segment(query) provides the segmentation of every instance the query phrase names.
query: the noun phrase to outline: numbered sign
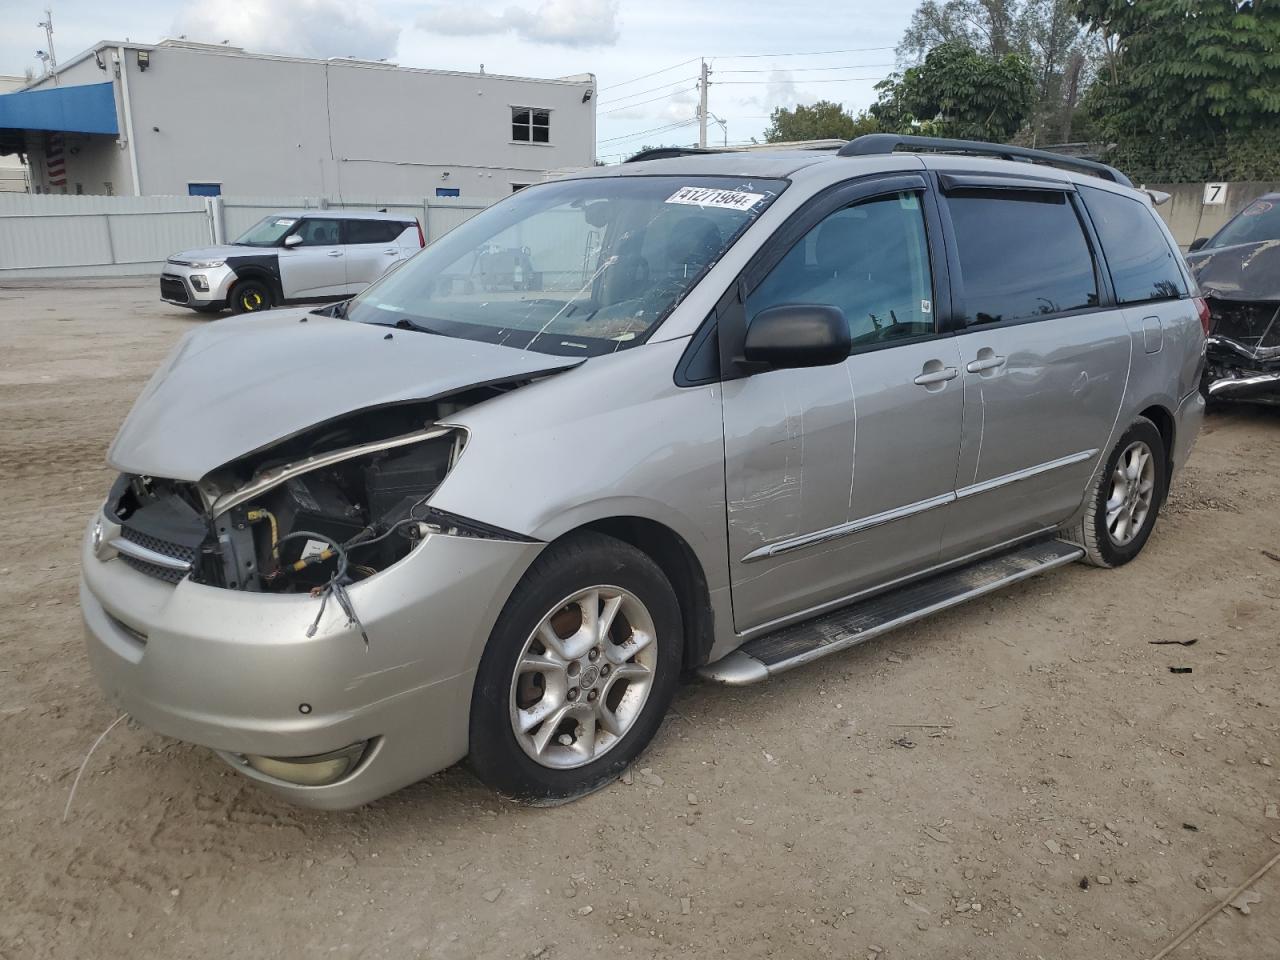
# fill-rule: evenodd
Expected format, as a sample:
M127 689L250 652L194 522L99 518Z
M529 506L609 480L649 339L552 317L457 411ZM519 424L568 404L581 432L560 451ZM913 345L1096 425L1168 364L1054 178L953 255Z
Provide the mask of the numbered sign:
M1226 201L1228 183L1206 183L1205 186L1203 202L1204 205L1224 205Z

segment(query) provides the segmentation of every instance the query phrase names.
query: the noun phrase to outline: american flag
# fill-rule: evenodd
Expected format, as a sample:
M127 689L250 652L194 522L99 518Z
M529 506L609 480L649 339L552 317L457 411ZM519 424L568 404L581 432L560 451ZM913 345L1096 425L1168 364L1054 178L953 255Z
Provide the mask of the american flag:
M65 163L63 134L54 132L46 135L45 144L45 154L47 179L50 186L59 187L65 187L67 183Z

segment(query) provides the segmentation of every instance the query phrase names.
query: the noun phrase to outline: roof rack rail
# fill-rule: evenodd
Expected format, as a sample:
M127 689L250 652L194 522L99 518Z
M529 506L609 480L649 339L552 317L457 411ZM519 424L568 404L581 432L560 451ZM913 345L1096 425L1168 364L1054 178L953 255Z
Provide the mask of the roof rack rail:
M865 135L849 141L838 152L838 156L846 157L890 154L900 147L941 152L994 156L1010 160L1023 160L1072 169L1110 180L1124 186L1133 187L1131 180L1117 169L1104 163L1047 151L987 142L882 133Z
M679 147L659 147L643 150L623 161L628 163L695 155L724 153L729 151L718 148Z

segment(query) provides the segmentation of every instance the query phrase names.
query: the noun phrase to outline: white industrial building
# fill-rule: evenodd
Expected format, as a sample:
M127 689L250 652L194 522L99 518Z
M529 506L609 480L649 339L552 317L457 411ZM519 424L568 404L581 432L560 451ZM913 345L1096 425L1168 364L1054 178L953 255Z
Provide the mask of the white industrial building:
M27 159L32 192L96 195L307 195L341 202L344 196L458 197L492 199L555 173L593 164L595 136L595 77L589 74L550 80L400 67L394 64L347 59L322 60L248 53L235 47L166 40L154 45L103 41L22 89L0 95L0 153Z
M5 155L0 152L0 193L9 192L27 192L28 186L26 168L20 153L16 153ZM28 82L24 77L0 75L0 94L21 88Z

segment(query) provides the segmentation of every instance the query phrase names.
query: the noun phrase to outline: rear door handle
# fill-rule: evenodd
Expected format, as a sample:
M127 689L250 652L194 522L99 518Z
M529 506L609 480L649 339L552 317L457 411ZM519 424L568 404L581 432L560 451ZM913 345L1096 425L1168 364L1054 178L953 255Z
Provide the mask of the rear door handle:
M343 255L341 250L332 250L327 253L328 256L333 257L339 257Z
M1003 356L991 355L969 362L966 366L966 371L970 373L978 373L999 368L1005 364L1007 358Z
M926 386L943 383L955 379L958 375L958 370L954 367L940 367L942 368L922 373L915 377L913 382L917 385Z
M394 256L398 254L399 250L395 248L391 248L384 250L384 255Z

